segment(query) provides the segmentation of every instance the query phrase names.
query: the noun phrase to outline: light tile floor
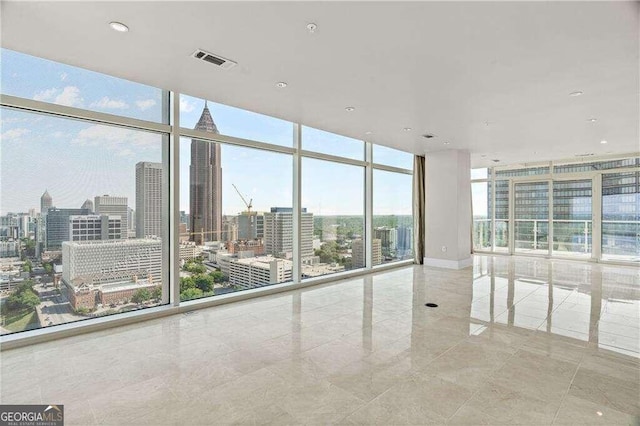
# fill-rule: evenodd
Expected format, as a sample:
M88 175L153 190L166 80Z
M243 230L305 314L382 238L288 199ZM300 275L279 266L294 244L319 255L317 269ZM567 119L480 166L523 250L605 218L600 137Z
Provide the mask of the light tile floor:
M454 271L413 266L242 302L2 352L1 403L65 404L66 425L116 424L120 425L319 424L622 424L640 424L640 269L530 258L476 256L473 269ZM440 304L438 308L425 308L426 301Z

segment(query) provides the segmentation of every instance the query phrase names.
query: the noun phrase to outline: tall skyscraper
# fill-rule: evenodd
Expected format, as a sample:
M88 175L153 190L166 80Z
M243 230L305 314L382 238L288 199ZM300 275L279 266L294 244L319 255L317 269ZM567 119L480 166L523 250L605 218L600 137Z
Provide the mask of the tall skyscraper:
M278 257L287 257L293 252L293 217L292 208L284 207L272 207L269 212L264 212L264 229L265 253ZM308 212L303 207L301 217L301 258L313 256L313 214Z
M140 162L136 164L136 213L135 217L136 231L136 237L139 238L154 237L152 236L162 237L162 163Z
M366 266L366 256L365 249L364 240L360 239L356 239L352 241L352 268L362 268ZM382 264L382 243L380 239L374 238L372 241L372 266L374 266Z
M123 238L127 238L125 231L129 229L128 216L128 197L104 195L102 196L96 196L94 199L95 214L113 216L120 216L121 220L121 228L123 231Z
M45 191L41 197L41 214L46 215L48 209L53 206L52 198L50 194L49 195L48 190L45 190Z
M222 240L222 182L221 149L219 144L192 139L191 146L190 185L190 222L191 240L199 244L209 241ZM205 101L205 106L195 129L202 131L219 134L218 130Z

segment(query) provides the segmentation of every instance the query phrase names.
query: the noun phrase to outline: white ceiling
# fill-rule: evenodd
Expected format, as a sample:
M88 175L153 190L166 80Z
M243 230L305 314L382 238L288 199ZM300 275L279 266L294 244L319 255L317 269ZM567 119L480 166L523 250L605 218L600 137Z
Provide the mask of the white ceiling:
M447 149L470 149L474 166L493 165L492 158L505 164L573 157L585 153L623 153L639 151L639 4L635 2L344 2L2 2L2 45L10 49L282 118L346 135L418 153ZM238 62L238 66L226 72L189 56L198 47ZM126 23L132 30L125 34L113 32L107 24L114 20ZM318 24L317 32L310 35L305 28L310 21ZM439 137L428 141L420 136L428 131ZM287 89L276 89L277 81L288 81ZM569 97L573 91L584 91L581 97ZM345 112L347 105L356 107L354 112ZM593 116L599 120L594 124L586 121Z

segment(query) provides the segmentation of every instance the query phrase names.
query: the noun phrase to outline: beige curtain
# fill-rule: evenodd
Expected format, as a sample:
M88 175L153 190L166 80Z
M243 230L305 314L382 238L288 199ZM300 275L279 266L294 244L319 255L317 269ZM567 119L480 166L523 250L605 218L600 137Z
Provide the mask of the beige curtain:
M425 163L425 157L416 155L414 158L413 177L413 222L414 220L413 232L414 264L423 264L425 252Z

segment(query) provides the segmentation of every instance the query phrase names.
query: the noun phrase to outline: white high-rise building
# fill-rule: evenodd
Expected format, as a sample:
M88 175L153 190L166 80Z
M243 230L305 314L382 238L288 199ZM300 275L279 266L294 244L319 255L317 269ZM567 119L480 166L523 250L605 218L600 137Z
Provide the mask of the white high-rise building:
M162 248L160 239L130 239L128 240L108 240L64 242L62 248L63 279L66 284L72 286L84 283L91 284L99 284L122 281L124 279L130 279L134 276L138 278L150 278L155 283L160 283L162 279Z
M126 234L126 230L122 230L121 216L95 215L71 215L69 218L69 241L84 241L121 239Z
M272 207L269 212L264 212L264 228L265 254L269 254L278 257L290 257L293 250L293 217L292 208L278 207ZM301 258L313 256L313 213L308 213L304 207L301 214Z
M229 280L230 284L246 289L290 281L292 280L292 268L293 262L289 260L275 258L271 256L254 257L234 259L229 262Z
M95 214L114 216L120 216L123 233L123 238L126 234L126 230L129 230L128 213L128 201L127 197L104 195L94 197L94 204Z
M156 237L162 237L162 206L163 202L162 191L162 164L151 162L140 162L136 164L136 200L135 229L137 238Z

